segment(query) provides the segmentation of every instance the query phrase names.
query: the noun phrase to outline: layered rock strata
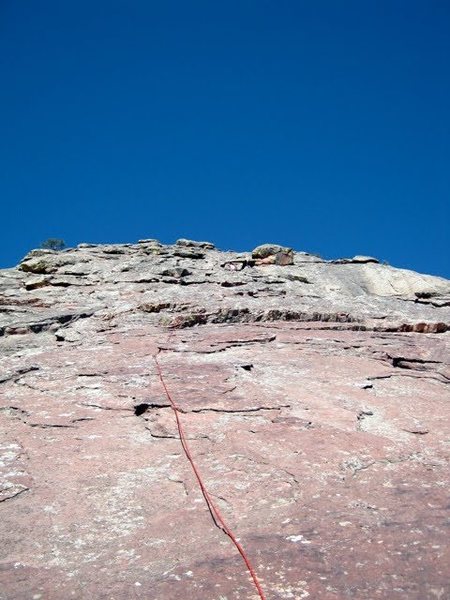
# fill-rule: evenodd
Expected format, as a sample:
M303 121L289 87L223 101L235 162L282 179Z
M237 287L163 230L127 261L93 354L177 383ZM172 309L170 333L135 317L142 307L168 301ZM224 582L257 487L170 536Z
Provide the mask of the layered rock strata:
M449 597L448 488L450 281L382 265L369 256L330 262L304 252L285 253L291 260L266 261L249 253L220 252L211 243L182 240L170 247L150 239L135 244L115 245L84 244L63 252L33 250L17 268L0 270L0 508L2 527L0 593L1 600L91 598L110 600L151 599L252 600L257 597L238 553L212 520L181 447L172 411L159 381L152 356L157 351L166 382L179 408L191 448L208 488L249 555L269 599L441 599Z

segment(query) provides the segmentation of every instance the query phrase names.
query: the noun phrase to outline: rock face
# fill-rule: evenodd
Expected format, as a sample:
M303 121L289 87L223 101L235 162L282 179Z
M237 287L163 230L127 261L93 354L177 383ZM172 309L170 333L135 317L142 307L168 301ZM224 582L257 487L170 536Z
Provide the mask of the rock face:
M450 597L447 508L448 488L450 281L378 264L370 256L331 262L306 253L292 252L292 265L258 263L250 253L219 252L210 243L182 240L170 247L150 239L127 245L82 245L64 252L32 251L17 268L0 271L0 349L0 426L1 600L43 599L252 600L258 598L242 560L228 538L214 524L180 444L174 414L158 378L154 358L156 351L169 391L178 406L191 449L209 491L252 562L268 599L442 599Z

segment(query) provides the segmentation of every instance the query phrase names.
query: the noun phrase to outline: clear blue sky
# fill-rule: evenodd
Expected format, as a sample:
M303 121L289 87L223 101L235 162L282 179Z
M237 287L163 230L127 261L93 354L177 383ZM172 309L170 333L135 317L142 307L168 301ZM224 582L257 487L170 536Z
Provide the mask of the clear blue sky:
M128 242L151 236L169 244L179 237L211 240L224 249L247 249L270 240L331 258L364 254L374 255L394 265L450 277L449 237L450 165L450 3L446 0L335 0L119 1L1 0L0 5L0 185L1 209L0 267L10 266L48 237L62 237L69 246L82 242Z

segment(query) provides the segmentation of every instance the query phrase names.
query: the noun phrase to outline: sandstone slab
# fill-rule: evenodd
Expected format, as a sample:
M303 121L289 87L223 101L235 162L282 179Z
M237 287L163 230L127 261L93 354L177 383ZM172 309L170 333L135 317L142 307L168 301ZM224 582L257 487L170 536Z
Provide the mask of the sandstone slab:
M61 256L45 253L53 277L61 277L67 285L26 288L36 275L15 269L0 271L1 332L0 415L0 508L2 527L0 550L0 599L149 599L254 600L258 598L238 552L212 520L180 443L174 415L155 368L156 352L170 393L178 406L190 447L207 487L253 563L268 600L316 598L325 599L442 599L450 596L448 573L449 403L449 281L372 263L339 264L305 260L296 253L293 265L252 265L250 255L237 255L202 246L203 259L176 256L177 246L161 246L161 253L146 253L146 242L117 248L84 245ZM165 269L186 269L190 273L170 284L158 276ZM250 260L241 270L229 270L220 265Z

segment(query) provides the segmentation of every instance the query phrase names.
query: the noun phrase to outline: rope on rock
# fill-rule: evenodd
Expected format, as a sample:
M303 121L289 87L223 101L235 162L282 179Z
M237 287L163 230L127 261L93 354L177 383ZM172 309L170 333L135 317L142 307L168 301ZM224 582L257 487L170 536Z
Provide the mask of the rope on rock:
M158 375L166 396L175 415L180 441L186 456L191 465L206 503L214 521L230 539L237 549L243 560L250 574L256 589L259 595L260 600L267 600L265 596L254 569L242 546L224 520L219 509L212 499L210 494L207 489L190 450L181 420L179 415L180 411L172 397L165 382L161 366L157 356L159 352L153 356Z

